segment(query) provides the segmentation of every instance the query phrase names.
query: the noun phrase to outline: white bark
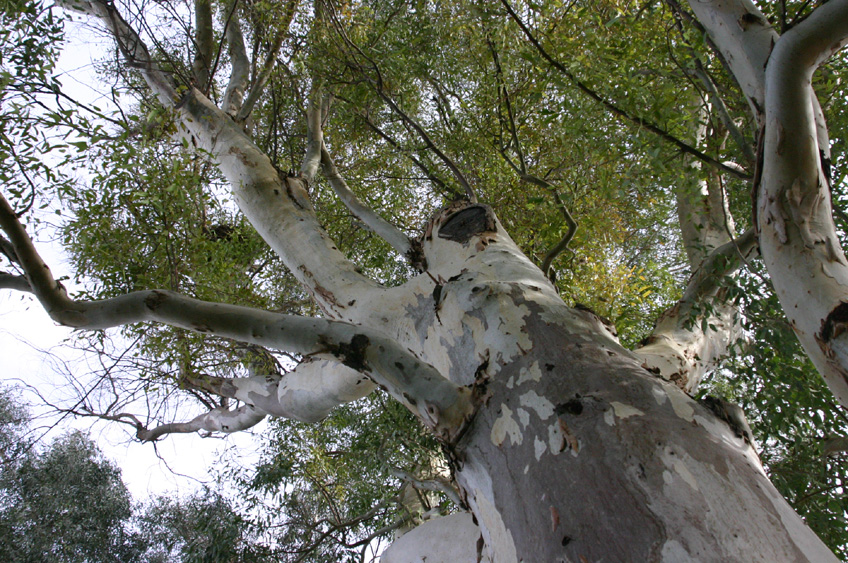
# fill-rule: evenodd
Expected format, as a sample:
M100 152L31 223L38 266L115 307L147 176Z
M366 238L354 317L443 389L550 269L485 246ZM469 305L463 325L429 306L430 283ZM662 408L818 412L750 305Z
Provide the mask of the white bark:
M224 95L222 107L223 111L234 118L241 108L247 86L249 82L250 64L246 52L239 14L239 0L233 0L225 9L227 15L226 36L230 61L232 68L227 88Z
M750 104L753 116L759 118L764 108L765 90L764 72L773 46L779 36L762 13L751 0L715 0L708 2L697 0L690 0L689 4L699 21L707 30L714 43L720 51Z
M381 554L380 563L478 563L491 561L487 559L478 559L477 544L480 537L480 529L474 523L471 513L462 512L429 520L402 536Z
M821 144L823 125L811 85L812 76L817 67L845 44L848 37L848 0L832 0L814 11L807 19L789 31L777 42L766 70L765 135L762 176L757 199L757 213L761 250L782 306L805 350L842 404L848 405L848 314L848 265L838 240L833 222L829 187L822 167L820 151L827 153L829 147Z
M220 388L214 391L220 395L233 398L253 406L269 415L299 420L305 422L316 422L324 418L337 406L362 398L374 390L376 386L367 376L338 362L308 358L302 362L293 370L281 376L257 376L224 380L220 382Z
M179 433L191 433L201 431L231 433L245 430L254 426L266 417L266 414L248 405L243 405L235 409L230 410L224 407L219 407L202 414L187 422L181 423L172 423L161 425L149 430L142 427L137 430L137 438L142 441L154 441L166 434Z

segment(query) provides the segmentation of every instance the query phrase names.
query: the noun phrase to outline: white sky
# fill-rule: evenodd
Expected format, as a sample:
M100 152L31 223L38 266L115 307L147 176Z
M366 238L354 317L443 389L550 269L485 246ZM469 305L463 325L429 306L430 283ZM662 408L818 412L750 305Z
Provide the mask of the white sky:
M246 432L229 435L225 439L209 438L205 439L196 434L167 436L153 445L132 440L127 426L90 419L63 419L57 423L57 418L36 405L31 410L40 418L35 423L40 427L56 426L44 437L48 440L72 428L87 430L106 455L121 467L124 481L136 500L143 500L150 495L190 493L212 479L206 470L227 447L239 447L241 458L248 464L256 458L258 439ZM32 297L10 290L0 290L0 378L10 383L22 382L34 387L49 400L59 403L68 393L61 388L65 381L53 362L57 358L72 358L72 352L60 345L71 333L70 329L56 325ZM99 88L93 72L93 60L111 46L81 25L73 25L66 30L68 43L57 66L65 92L85 103L95 104L102 108L108 107L107 98L101 92L109 92L109 87ZM58 245L36 241L36 246L57 278L71 274ZM24 399L38 402L34 394L27 394ZM50 350L52 354L46 355L38 350ZM135 414L144 414L143 405ZM264 423L254 430L261 431Z

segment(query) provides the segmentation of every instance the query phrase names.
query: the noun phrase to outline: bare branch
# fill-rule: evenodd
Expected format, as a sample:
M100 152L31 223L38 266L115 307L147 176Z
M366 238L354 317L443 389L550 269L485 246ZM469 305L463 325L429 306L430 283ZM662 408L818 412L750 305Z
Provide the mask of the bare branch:
M148 430L142 427L137 428L137 438L142 441L154 441L163 435L175 433L191 433L200 431L232 433L253 427L265 418L266 414L249 405L243 405L233 410L220 407L198 416L188 422L164 424Z
M224 95L222 109L229 115L235 117L241 108L246 89L249 82L250 68L250 62L247 56L241 25L238 6L239 0L232 0L232 6L230 10L226 27L226 37L228 51L232 68L228 85Z
M29 282L25 276L14 275L2 272L0 272L0 288L8 289L12 289L24 292L33 292L32 288L29 283Z
M336 194L350 211L370 230L379 236L403 256L408 256L413 247L410 238L393 225L389 223L368 207L362 203L350 189L344 179L340 174L331 156L326 147L322 146L321 151L321 162L324 174Z
M266 86L277 61L277 56L287 35L297 7L298 0L287 0L284 16L280 19L278 29L268 53L258 74L254 76L250 90L241 108L236 117L236 121L243 122L249 117L256 103L264 92Z
M713 48L719 53L748 100L753 114L757 121L761 120L764 107L765 70L772 48L778 39L778 34L762 13L751 0L719 0L711 2L703 2L699 0L689 0L689 5L700 23L707 32L712 42ZM677 5L676 12L683 13Z
M214 43L213 38L213 29L212 8L210 0L194 0L195 20L195 54L192 68L194 81L199 90L207 95L211 79L210 72L212 64Z
M462 193L457 191L453 186L449 186L441 179L420 159L416 157L407 150L404 149L401 144L382 129L365 113L359 112L360 116L365 122L376 134L387 142L393 147L407 156L415 166L419 168L435 186L450 194L452 196L457 198L462 197Z

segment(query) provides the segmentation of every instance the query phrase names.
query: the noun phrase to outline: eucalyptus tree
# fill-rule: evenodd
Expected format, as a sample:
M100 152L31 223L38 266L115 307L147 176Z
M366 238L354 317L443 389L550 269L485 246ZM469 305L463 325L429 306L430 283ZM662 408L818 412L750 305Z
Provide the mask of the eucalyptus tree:
M87 400L75 411L130 424L143 441L174 432L242 430L269 416L316 423L338 406L380 389L404 406L438 440L450 465L455 501L474 516L460 553L495 561L656 560L836 560L768 480L739 409L719 399L699 402L690 397L727 356L763 367L745 343L767 275L800 342L841 405L846 405L845 259L832 216L831 189L839 196L845 179L832 170L843 156L829 140L824 115L838 116L845 61L837 56L814 86L813 73L848 41L848 2L754 4L748 0L680 3L564 3L289 2L279 5L199 0L187 9L179 4L121 5L99 0L68 0L62 5L104 30L117 44L116 76L133 100L117 133L65 121L91 159L95 186L61 190L74 215L65 226L74 264L94 283L72 298L54 278L22 224L23 202L0 202L3 250L14 272L3 276L3 286L32 292L55 321L85 332L119 327L137 343L131 361L141 383L110 389L148 392L169 382L208 408L196 417L147 422L119 398L98 407ZM567 306L564 297L589 302L614 320L603 318L586 305ZM444 527L424 524L411 533L426 536ZM425 219L421 236L408 235L410 225ZM105 346L102 332L92 332L91 346ZM752 261L759 245L766 273Z
M130 495L121 479L120 470L103 456L94 442L82 433L72 432L53 440L50 444L40 444L34 441L32 423L27 409L20 404L20 398L8 387L0 388L0 438L3 444L3 453L0 459L0 552L4 561L95 562L139 561L143 550L141 541L130 529L132 511Z

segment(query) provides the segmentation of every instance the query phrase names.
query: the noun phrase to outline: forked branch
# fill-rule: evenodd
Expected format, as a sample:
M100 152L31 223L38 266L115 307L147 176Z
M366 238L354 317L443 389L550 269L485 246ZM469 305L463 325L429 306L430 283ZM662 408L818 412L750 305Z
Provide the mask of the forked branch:
M282 349L304 356L333 359L352 369L366 374L419 417L425 425L446 441L452 441L463 431L474 412L471 389L458 386L444 377L432 366L421 361L405 348L377 331L343 322L281 314L239 306L201 301L167 291L153 290L135 292L114 298L96 301L77 301L70 298L63 287L55 280L5 198L0 195L0 223L21 261L31 287L44 308L56 322L79 329L97 330L146 321L152 321L207 334L211 334L275 349Z

